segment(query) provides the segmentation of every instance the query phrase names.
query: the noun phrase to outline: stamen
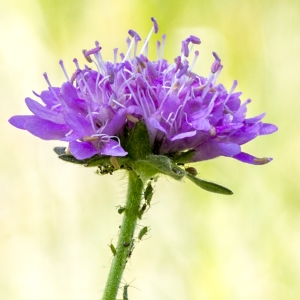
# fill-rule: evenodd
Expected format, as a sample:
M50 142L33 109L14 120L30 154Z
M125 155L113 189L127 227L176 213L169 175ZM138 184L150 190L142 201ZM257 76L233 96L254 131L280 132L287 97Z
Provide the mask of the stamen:
M217 54L216 52L212 52L212 53L216 60L221 61L221 60Z
M92 60L90 56L88 55L86 55L87 50L85 49L83 50L82 51L82 52L86 60L90 63L92 63Z
M181 67L180 70L176 76L176 78L180 79L178 78L180 78L185 74L189 67L189 65L185 65Z
M181 51L185 57L188 57L189 53L189 50L188 45L190 41L191 40L187 39L183 41L182 42L182 47Z
M116 67L117 59L118 48L114 48L116 49L113 49L114 53L114 69Z
M139 119L133 116L134 115L126 114L127 121L128 120L134 123L140 122L139 121Z
M62 60L60 60L59 63L62 69L67 80L68 81L70 82L68 75L66 71Z
M60 102L60 100L58 96L55 92L50 82L46 72L44 73L43 74L43 75L52 93L56 99Z
M181 56L178 56L178 57L174 59L174 61L176 65L174 72L176 73L180 68L182 64L181 63Z
M99 51L103 48L101 47L100 47L98 42L96 40L95 45L96 43L96 47L89 50L83 50L83 53L85 57L87 57L91 55L91 54L95 54L99 52L101 52ZM87 60L90 62L88 59Z
M142 68L143 69L147 68L146 67L146 64L144 63L140 57L137 56L135 57L139 64Z
M138 41L142 40L141 39L140 37L135 31L130 29L128 32L129 35L134 38Z
M148 70L152 73L150 74L154 75L152 76L156 78L158 77L158 74L153 65L149 60L147 63Z
M199 50L195 51L195 55L192 63L189 70L192 71L193 68L196 62L199 55L199 51L197 51Z
M112 64L108 62L107 65L107 72L109 76L109 78L108 82L111 84L115 83L114 82L114 72Z
M161 54L159 66L159 74L161 71L161 67L162 65L164 52L166 39L166 35L164 34L162 37L162 41L161 46L162 44L161 50Z
M158 31L158 25L156 19L153 17L151 17L151 21L153 22L154 31L155 35Z
M191 43L196 44L200 44L201 42L200 38L196 37L197 36L190 35L189 40L190 38Z
M141 55L145 50L147 46L151 36L154 30L155 33L159 32L158 31L158 26L155 18L152 17L151 20L153 22L153 26L150 31L148 35L140 52Z
M136 35L134 38L134 43L135 41L134 46L134 53L133 57L136 57L137 55L136 56L138 43L141 39L139 37L138 39Z
M161 59L161 55L160 51L161 49L160 48L161 44L160 41L157 41L157 60L159 61Z
M130 52L133 45L135 41L134 39L130 40L128 37L126 40L128 47L127 53L126 54L122 61L123 63L127 58L128 56L130 61Z
M229 99L237 85L237 80L234 80L233 84L224 102L225 105L226 103Z

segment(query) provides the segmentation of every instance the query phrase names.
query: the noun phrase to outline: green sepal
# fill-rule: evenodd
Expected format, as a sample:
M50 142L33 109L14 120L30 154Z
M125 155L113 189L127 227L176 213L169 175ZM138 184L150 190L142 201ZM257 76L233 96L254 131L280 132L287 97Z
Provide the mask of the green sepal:
M214 183L207 181L202 180L199 178L186 172L186 177L198 186L203 189L210 192L222 194L227 195L232 195L233 193L232 191L224 187Z
M134 128L129 138L128 143L126 147L126 149L130 158L134 160L142 159L144 158L151 153L151 147L147 128L144 122L142 121L136 123Z
M149 155L143 159L137 160L132 163L132 167L134 171L138 174L144 183L151 178L158 174L163 174L171 177L177 180L181 180L185 175L185 171L173 164L171 160L167 157L162 155Z

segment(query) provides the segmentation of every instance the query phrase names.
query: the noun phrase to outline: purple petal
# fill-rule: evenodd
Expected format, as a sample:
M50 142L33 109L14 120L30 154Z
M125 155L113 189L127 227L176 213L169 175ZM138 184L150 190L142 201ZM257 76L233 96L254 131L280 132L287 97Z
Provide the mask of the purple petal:
M25 126L26 122L33 120L40 120L39 118L35 116L17 115L12 117L8 120L10 124L20 129L26 130L24 126Z
M232 157L242 162L255 165L262 165L270 162L271 160L272 162L272 158L265 158L267 157L262 158L258 158L251 155L247 153L241 152L240 153Z
M180 133L170 138L171 141L173 141L181 139L188 137L191 137L195 135L197 131L189 131L181 133Z
M263 113L255 117L246 119L243 121L247 124L253 124L258 122L262 120L266 114L267 113Z
M126 121L126 109L120 109L108 123L104 128L102 132L110 136L115 135L119 132L124 125Z
M278 129L278 127L272 124L266 123L264 123L260 132L261 135L265 135L270 134L277 131Z
M29 132L38 137L45 140L59 140L65 137L65 136L70 130L70 129L67 125L57 124L47 120L37 119L29 119L24 125L24 129L28 130Z
M51 107L58 104L58 100L57 99L51 91L47 90L46 90L42 92L40 96L42 101L48 106ZM60 92L60 88L56 87L53 88L53 89L57 96Z
M109 140L108 142L104 144L104 145L101 149L101 153L102 155L119 156L126 156L128 153L121 147L119 143L113 140Z
M58 124L65 124L65 121L62 114L59 113L43 106L39 103L38 102L33 100L30 98L26 98L25 101L27 106L32 113L42 119L48 120Z
M210 140L206 142L197 147L196 152L192 159L192 161L198 161L210 159L220 156L226 156L231 157L240 153L240 146L234 143L220 143Z
M93 156L99 152L93 145L92 143L88 142L81 142L73 141L69 143L69 149L72 155L77 159L82 160Z

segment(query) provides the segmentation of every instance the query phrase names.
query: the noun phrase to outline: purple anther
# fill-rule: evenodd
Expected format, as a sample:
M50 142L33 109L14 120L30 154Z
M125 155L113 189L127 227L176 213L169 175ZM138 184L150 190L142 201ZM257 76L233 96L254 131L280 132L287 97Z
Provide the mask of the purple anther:
M221 65L220 61L216 60L215 60L212 65L211 67L211 71L212 73L216 73L219 69Z
M140 59L142 59L143 62L147 63L148 62L148 58L142 54L139 55Z
M196 37L197 36L190 35L190 37L189 38L191 43L196 44L200 44L201 42L200 38Z
M174 61L176 65L175 72L176 72L180 69L181 65L181 57L179 56L175 58Z
M101 50L102 48L99 46L95 46L97 47L90 49L92 50L88 50L84 52L84 56L87 57L91 55L91 54L95 54Z
M141 39L139 35L133 30L130 29L128 32L128 33L130 36L135 38L135 40L140 41Z
M122 61L123 61L125 57L124 53L120 53L120 57Z
M187 57L189 56L189 49L188 47L189 41L185 40L183 41L182 42L182 48L181 50L186 58Z
M220 63L221 60L218 56L216 52L212 52L212 53L216 60L218 60Z
M73 75L71 77L71 83L73 83L78 75L81 71L78 69L73 73Z
M135 57L139 64L143 69L146 68L146 64L145 63L140 57L137 56Z
M153 22L153 24L155 35L158 31L158 25L156 19L153 17L151 17L151 21Z
M80 69L77 58L74 58L73 61L75 65L77 68L78 69Z
M106 68L107 66L107 73L109 76L109 80L107 81L111 84L115 83L114 82L114 73L113 66L112 64L108 62Z
M83 50L82 51L82 52L86 60L90 63L92 63L92 60L90 56L88 55L86 55L87 50L85 49Z
M180 70L176 76L177 79L178 77L178 79L184 75L188 69L189 67L189 65L185 65L183 66L182 66Z

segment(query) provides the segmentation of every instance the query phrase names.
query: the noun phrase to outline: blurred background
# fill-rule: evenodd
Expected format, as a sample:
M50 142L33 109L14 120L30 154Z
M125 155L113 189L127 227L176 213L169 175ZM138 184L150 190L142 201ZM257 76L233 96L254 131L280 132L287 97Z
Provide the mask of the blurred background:
M239 82L236 90L243 92L242 100L250 98L254 101L248 107L248 117L267 112L264 122L275 123L280 130L272 135L258 138L244 146L243 150L259 157L268 156L275 158L272 163L262 166L247 165L229 158L220 158L196 164L200 178L216 182L233 190L233 197L207 193L190 183L161 178L156 185L152 206L139 225L152 227L146 238L137 245L125 271L123 282L131 283L128 299L249 300L296 300L300 299L300 135L298 131L300 127L300 2L295 0L216 1L159 1L123 0L107 1L0 0L0 91L1 95L0 202L0 298L6 300L95 300L101 298L112 257L108 244L116 243L121 219L115 208L124 202L126 190L126 176L120 172L113 175L97 176L94 171L60 161L51 149L55 146L63 146L63 143L42 141L26 132L13 128L7 121L11 115L29 114L23 98L48 88L42 75L46 70L53 85L60 85L65 79L58 62L62 58L70 75L74 69L72 59L77 56L83 63L81 50L92 48L96 39L100 41L104 58L112 61L115 46L125 52L128 29L133 29L145 38L151 27L150 17L155 16L160 26L159 34L151 38L150 57L156 59L155 42L164 33L168 34L164 57L171 61L179 54L182 40L192 34L201 37L200 54L195 71L206 77L213 59L211 52L216 51L221 58L224 67L219 80L230 90L234 78Z

